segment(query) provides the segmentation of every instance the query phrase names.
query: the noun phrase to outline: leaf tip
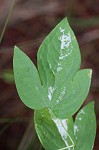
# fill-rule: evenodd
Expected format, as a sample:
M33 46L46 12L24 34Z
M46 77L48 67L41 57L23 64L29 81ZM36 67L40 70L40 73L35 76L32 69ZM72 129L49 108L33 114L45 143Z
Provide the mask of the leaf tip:
M16 65L14 64L18 64L17 63L20 57L21 50L16 46L14 46L14 50L13 59L13 69L16 70L14 69Z
M14 48L14 53L20 49L15 45Z
M85 108L88 107L91 109L89 110L94 110L94 108L95 102L93 101L89 102L85 107Z
M17 48L18 48L15 44L14 49Z
M90 69L88 75L90 79L92 76L92 69Z
M17 53L18 47L17 46L14 46L14 58L15 56L16 51Z
M69 24L68 18L66 16L63 20L67 23Z
M21 55L22 54L24 53L18 48L20 47L14 46L14 59L17 58L19 58Z

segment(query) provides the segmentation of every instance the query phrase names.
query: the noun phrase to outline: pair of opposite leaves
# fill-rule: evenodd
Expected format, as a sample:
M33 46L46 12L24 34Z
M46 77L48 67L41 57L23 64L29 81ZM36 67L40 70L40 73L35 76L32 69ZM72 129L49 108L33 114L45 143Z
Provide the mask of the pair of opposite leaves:
M74 141L78 141L73 139L73 134L74 126L71 115L72 117L76 113L81 106L85 99L88 93L90 85L91 79L91 69L86 69L80 70L81 59L78 44L75 37L73 32L70 27L67 20L63 19L46 38L41 45L39 49L37 57L38 59L38 71L30 59L21 51L20 51L18 47L15 47L14 56L14 74L16 86L20 97L24 104L31 108L36 110L40 110L35 115L35 122L36 130L39 136L42 143L47 150L52 150L51 145L55 150L60 149L64 149L73 150L75 145L76 145ZM48 139L51 139L51 134L47 131L48 136L43 135L43 131L47 129L47 127L52 130L53 126L53 123L50 124L50 127L48 127L47 121L49 120L55 123L55 121L52 116L48 110L49 110L62 122L65 118L69 118L70 125L68 125L71 133L68 133L68 139L64 139L64 138L56 123L58 131L55 131L61 139L59 145L55 144L55 139L53 144L51 140L48 145ZM83 119L81 117L80 123L77 123L76 130L77 132L79 124L85 124L87 129L86 123L89 121L91 124L91 130L93 126L93 131L90 142L89 147L85 150L91 150L93 144L95 133L95 118L94 113L93 102L85 108L87 116ZM91 108L93 119L89 120L88 113ZM81 130L79 129L78 135L76 135L76 138L79 138ZM42 123L38 123L40 119ZM79 145L77 150L79 149ZM65 126L66 128L66 121ZM85 118L85 123L84 121ZM72 141L71 139L72 136ZM71 149L70 147L71 144Z

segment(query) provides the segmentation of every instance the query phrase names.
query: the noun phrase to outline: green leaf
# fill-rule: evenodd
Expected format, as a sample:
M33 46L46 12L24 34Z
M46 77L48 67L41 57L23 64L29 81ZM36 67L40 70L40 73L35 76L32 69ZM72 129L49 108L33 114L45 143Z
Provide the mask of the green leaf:
M89 91L91 79L92 69L84 69L80 70L80 66L81 60L78 44L73 32L70 27L66 18L58 24L46 38L41 45L39 49L37 59L38 57L38 72L35 66L29 58L29 57L25 55L22 51L20 51L18 47L15 47L14 52L14 59L13 63L14 71L14 76L17 90L20 97L24 104L29 107L36 110L34 116L35 128L39 138L42 144L46 150L66 150L64 149L71 150L92 150L94 142L96 130L96 123L94 111L94 107L93 102L89 104L79 111L77 115L74 124L72 116L78 111L85 99Z
M93 71L89 70L84 70L78 71L80 68L81 59L80 57L80 53L77 41L72 30L71 29L66 18L65 18L57 25L45 39L41 45L38 52L38 68L40 77L42 84L48 92L47 94L48 99L46 99L50 101L50 107L57 117L63 119L74 114L74 113L78 111L85 99L88 93L90 85L91 78L89 77L91 72Z
M80 66L81 59L80 57L80 53L77 41L72 30L71 29L66 18L65 18L57 25L45 39L41 45L38 52L38 66L39 72L42 82L42 83L45 87L47 85L48 87L53 86L56 88L62 81L63 83L65 79L68 83L72 79L76 72L79 70Z
M75 114L81 106L85 99L88 93L90 85L91 77L91 70L87 69L79 71L80 67L80 60L81 62L79 47L73 32L70 27L66 18L65 18L58 24L46 38L42 44L41 45L38 52L38 71L37 70L36 68L29 58L22 52L16 47L15 49L14 58L14 73L16 85L19 95L23 102L29 107L37 110L39 109L46 108L46 107L51 109L58 118L64 119ZM38 73L39 70L39 76Z
M73 124L73 120L71 116L69 119L63 119L65 120L59 119L56 117L54 115L51 110L45 109L46 110L42 109L44 110L39 110L35 112L35 128L39 138L42 144L46 150L62 150L66 149L70 150L74 150L75 144L74 129Z
M76 113L81 106L85 99L89 91L89 90L91 79L92 70L88 69L86 69L78 71L76 75L74 77L72 81L67 85L65 84L65 80L63 84L62 82L62 85L57 88L53 95L53 98L51 102L52 102L52 110L55 115L60 118L65 118L71 116Z
M46 107L47 107L47 106L49 102L50 101L46 101L46 103L44 97L45 92L42 86L41 85L40 79L36 68L32 62L29 58L29 57L25 55L22 51L20 51L18 47L15 46L14 51L14 57L13 62L14 74L15 81L18 93L21 99L25 105L33 109L40 109Z
M77 138L76 146L75 150L92 150L93 148L95 138L96 130L96 120L94 110L94 103L92 102L90 103L78 112L78 113L75 120L74 129L76 140Z

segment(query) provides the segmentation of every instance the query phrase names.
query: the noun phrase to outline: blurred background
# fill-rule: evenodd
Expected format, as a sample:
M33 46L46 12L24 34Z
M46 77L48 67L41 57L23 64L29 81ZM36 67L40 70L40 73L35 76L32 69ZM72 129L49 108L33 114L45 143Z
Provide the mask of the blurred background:
M13 73L13 49L15 44L22 50L31 58L36 66L37 60L37 52L38 48L43 40L47 35L55 26L59 22L66 16L67 16L70 24L78 40L81 52L82 60L82 68L93 68L93 73L92 82L90 92L86 99L85 104L92 100L96 101L95 102L95 110L97 118L97 134L95 142L94 150L99 150L99 76L98 78L99 72L99 12L99 0L0 0L0 150L43 150L43 149L38 139L34 129L33 122L33 110L28 108L21 102L16 90L14 82Z

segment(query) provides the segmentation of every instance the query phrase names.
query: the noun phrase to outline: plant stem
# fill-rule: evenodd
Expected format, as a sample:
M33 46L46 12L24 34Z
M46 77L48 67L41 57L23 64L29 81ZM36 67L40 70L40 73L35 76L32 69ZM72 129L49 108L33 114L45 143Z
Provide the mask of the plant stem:
M8 15L4 25L3 29L1 33L0 40L0 44L2 40L6 29L8 23L12 12L14 6L15 0L12 0L11 7L10 7Z

